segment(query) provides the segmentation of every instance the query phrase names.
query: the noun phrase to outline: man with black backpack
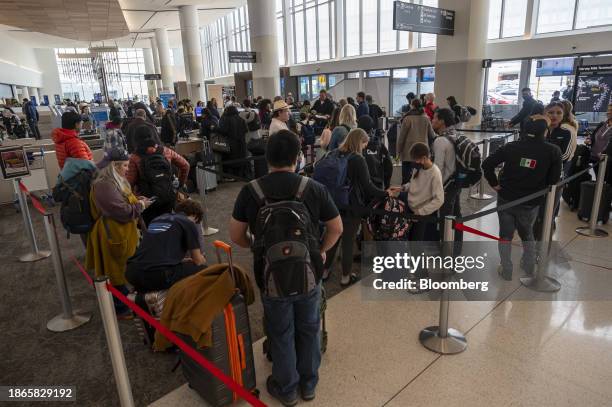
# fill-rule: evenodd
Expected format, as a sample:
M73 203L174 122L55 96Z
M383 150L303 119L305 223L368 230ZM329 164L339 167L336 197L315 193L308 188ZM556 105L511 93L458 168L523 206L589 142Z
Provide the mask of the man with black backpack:
M445 195L444 203L438 212L441 221L439 230L441 231L444 217L448 215L461 216L460 196L461 190L474 184L481 178L480 160L480 153L477 146L466 136L458 136L455 129L455 113L449 108L436 109L432 122L433 130L438 134L433 143L433 149L434 161L442 173ZM462 231L455 231L455 241L462 241Z
M304 400L314 400L321 357L320 340L320 316L321 280L326 251L332 248L342 233L342 223L337 209L325 187L317 182L294 173L301 148L298 136L287 130L281 130L268 138L266 157L270 173L244 186L235 203L230 225L230 238L239 246L252 249L254 256L254 272L257 284L261 291L265 322L273 364L272 374L267 380L267 391L287 407L297 404L299 389ZM325 225L324 235L319 237L319 221Z
M141 214L146 225L152 220L158 216L172 211L176 202L177 191L187 180L190 168L189 163L181 156L171 149L157 144L155 134L146 126L140 126L136 131L137 148L135 153L130 155L128 171L126 177L136 194L150 198L155 202ZM178 176L175 175L174 167L178 168Z

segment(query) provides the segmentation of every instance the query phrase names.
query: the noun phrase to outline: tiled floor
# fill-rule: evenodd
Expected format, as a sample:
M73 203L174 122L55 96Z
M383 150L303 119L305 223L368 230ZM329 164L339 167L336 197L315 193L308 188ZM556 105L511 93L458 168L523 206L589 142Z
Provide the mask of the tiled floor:
M329 338L328 350L323 359L316 399L310 406L563 406L612 406L612 271L612 238L593 239L575 235L574 228L585 225L563 206L554 237L565 251L560 252L552 273L562 284L562 290L554 294L536 293L520 285L518 280L506 283L507 299L497 302L451 302L450 325L466 333L468 349L459 355L441 356L424 349L417 340L421 328L438 323L438 303L429 301L363 301L359 285L345 290L329 301L327 315ZM185 385L155 402L151 406L204 406L203 401ZM271 367L262 355L260 341L254 345L258 384L264 402L271 406L280 405L268 396L264 384ZM468 224L492 234L497 234L497 220L494 214ZM479 238L466 236L466 240Z

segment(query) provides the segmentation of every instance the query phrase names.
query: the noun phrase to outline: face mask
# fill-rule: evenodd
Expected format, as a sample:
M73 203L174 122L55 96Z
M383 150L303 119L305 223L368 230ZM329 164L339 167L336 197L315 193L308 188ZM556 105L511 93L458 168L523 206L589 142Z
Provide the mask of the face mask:
M423 164L419 163L413 163L413 168L417 170L420 170L424 168Z

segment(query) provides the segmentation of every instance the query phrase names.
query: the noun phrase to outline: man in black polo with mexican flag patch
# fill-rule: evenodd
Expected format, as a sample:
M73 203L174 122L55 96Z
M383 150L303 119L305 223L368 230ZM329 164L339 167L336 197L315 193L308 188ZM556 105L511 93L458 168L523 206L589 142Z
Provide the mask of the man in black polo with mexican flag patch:
M525 121L520 140L508 143L496 151L482 162L483 173L490 185L498 192L497 205L499 206L524 197L544 189L550 185L556 184L560 179L562 167L561 152L558 147L545 141L545 137L548 131L549 123L545 116L535 115L530 117ZM500 238L506 242L499 242L499 250L501 259L500 274L506 280L512 280L511 242L516 229L523 243L523 255L521 261L521 267L527 275L533 275L536 258L536 244L533 231L540 207L544 202L544 197L539 197L497 213L499 217ZM498 177L494 171L502 163L503 167Z

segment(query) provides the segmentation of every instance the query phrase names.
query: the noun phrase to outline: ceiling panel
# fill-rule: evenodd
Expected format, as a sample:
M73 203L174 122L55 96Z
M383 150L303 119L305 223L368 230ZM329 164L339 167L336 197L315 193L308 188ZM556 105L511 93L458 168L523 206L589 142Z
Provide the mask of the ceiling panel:
M4 24L30 31L82 41L94 41L125 36L129 31L121 9L117 0L87 0L83 1L61 0L0 0L0 24Z

